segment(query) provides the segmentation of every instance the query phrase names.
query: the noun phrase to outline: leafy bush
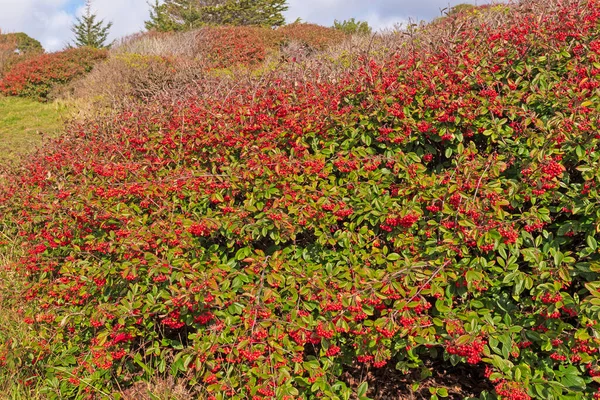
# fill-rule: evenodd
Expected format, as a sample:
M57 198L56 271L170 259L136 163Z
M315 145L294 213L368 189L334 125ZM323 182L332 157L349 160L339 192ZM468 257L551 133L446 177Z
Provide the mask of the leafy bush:
M15 38L3 38L5 39L0 41L0 78L8 68L9 64L15 57L15 49L17 44Z
M346 34L352 34L367 35L371 34L372 30L367 21L356 21L355 18L350 18L352 19L341 21L335 20L333 28L340 30Z
M0 29L0 77L13 65L28 58L29 57L44 52L44 51L40 43L36 40L23 33L4 33L4 35Z
M107 57L106 50L87 48L77 48L54 53L44 54L31 58L16 64L0 79L0 94L15 96L29 97L37 99L46 99L48 95L55 86L68 83L75 78L89 72L97 62Z
M314 24L306 23L293 23L278 29L278 32L283 35L285 41L295 41L299 42L308 48L314 51L323 50L329 46L338 44L344 40L347 34L342 31Z
M475 5L467 3L462 3L451 7L450 8L447 13L449 16L454 15L466 12L472 11L478 9Z
M186 380L200 398L346 398L384 395L368 392L366 383L352 389L346 373L358 366L430 374L432 364L444 370L458 365L492 385L492 393L474 393L482 399L588 399L597 397L600 355L599 168L600 8L596 2L547 0L515 6L492 24L465 18L460 31L461 40L443 42L433 52L427 37L409 37L396 54L379 63L363 55L362 64L338 81L277 79L246 83L214 95L171 99L126 110L113 119L100 119L72 128L68 135L30 160L23 173L9 174L0 189L3 234L18 239L27 255L12 267L30 281L23 297L22 314L40 340L2 353L4 368L20 368L55 398L114 393L135 381L163 375ZM459 396L458 392L432 388L431 394Z
M278 32L269 28L261 27L231 26L226 26L222 27L209 27L199 30L198 44L205 61L208 65L214 68L225 68L238 65L250 66L259 64L264 61L269 53L276 50L280 39Z
M8 33L2 34L0 31L0 45L4 44L9 43L14 45L14 49L20 54L31 53L43 53L44 49L39 41L33 38L22 32L14 33Z
M44 52L44 50L40 43L36 40L23 33L5 33L4 35L0 29L0 78L13 65L31 56Z
M208 63L216 68L225 68L238 65L251 66L257 66L267 59L268 54L277 54L281 46L292 42L296 42L313 52L323 50L328 46L339 43L347 36L343 33L334 29L312 24L294 23L275 30L263 27L209 27L201 30L199 36L199 46Z

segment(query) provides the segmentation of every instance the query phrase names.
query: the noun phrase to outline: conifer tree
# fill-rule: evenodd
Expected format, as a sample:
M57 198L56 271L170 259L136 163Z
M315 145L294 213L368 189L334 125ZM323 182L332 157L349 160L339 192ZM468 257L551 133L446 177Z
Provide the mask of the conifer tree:
M88 46L95 48L102 48L107 47L105 44L109 31L112 26L112 22L105 23L104 20L97 21L97 15L93 13L91 7L92 3L91 0L87 0L84 14L81 18L77 18L77 23L73 25L71 30L75 35L74 44L78 47Z
M160 4L158 0L155 0L154 4L147 3L151 7L150 14L150 20L145 21L145 26L147 30L152 30L156 31L163 32L178 30L175 23L168 12L166 4Z
M237 0L226 2L220 14L220 23L230 25L247 25L280 26L285 24L285 19L282 13L288 9L285 0Z
M208 25L246 25L281 26L286 22L282 12L287 10L287 0L166 0L161 4L156 0L152 6L151 19L145 23L148 29L163 30L186 30Z

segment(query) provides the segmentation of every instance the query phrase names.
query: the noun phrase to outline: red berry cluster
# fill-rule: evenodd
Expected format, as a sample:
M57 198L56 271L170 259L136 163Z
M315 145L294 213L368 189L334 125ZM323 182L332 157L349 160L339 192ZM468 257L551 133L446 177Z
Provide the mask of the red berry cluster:
M481 338L475 338L471 343L463 344L464 345L448 344L446 346L446 351L450 354L454 354L462 357L466 357L468 363L472 364L476 364L480 362L482 354L484 347L487 342Z
M495 387L496 392L500 397L500 399L507 400L530 400L531 398L523 388L521 383L515 382L510 382L505 380L498 383Z

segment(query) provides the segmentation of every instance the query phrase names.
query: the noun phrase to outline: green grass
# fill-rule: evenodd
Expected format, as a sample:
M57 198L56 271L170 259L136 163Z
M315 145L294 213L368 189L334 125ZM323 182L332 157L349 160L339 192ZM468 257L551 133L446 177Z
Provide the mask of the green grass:
M42 103L29 99L13 97L0 97L0 163L17 161L25 154L33 150L40 145L44 137L52 137L62 130L65 119L70 115L70 108L64 103L57 102L49 103Z

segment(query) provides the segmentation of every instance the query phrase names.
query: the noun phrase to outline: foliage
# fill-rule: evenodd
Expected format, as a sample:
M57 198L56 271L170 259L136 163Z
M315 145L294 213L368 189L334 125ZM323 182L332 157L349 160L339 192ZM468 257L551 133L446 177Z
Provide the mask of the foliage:
M15 52L16 46L17 46L16 39L13 37L2 35L0 37L0 78L14 61L17 56Z
M464 12L468 12L477 9L477 7L472 4L466 3L462 3L451 7L448 12L447 15L452 16L452 15L456 15Z
M226 68L237 65L243 65L250 66L262 63L266 58L269 53L276 51L281 40L280 33L269 28L255 27L247 27L226 26L222 27L208 27L203 29L201 39L198 45L205 62L212 68Z
M33 55L44 52L43 48L39 42L24 33L2 33L0 30L0 77L13 65Z
M260 26L274 27L283 25L285 21L283 14L288 8L286 0L168 0L160 4L156 2L152 6L150 20L146 22L146 28L160 31L179 30L187 30L196 28L206 25Z
M366 21L356 21L355 18L350 18L352 19L341 21L335 20L333 28L340 30L346 34L350 34L369 35L372 33L372 29Z
M167 4L163 3L159 3L159 1L155 0L155 3L150 5L151 6L150 15L150 19L147 21L145 21L145 28L150 31L167 32L179 30L178 26L170 16L167 8Z
M42 100L47 98L52 89L58 85L64 84L79 76L91 70L95 63L107 57L107 52L104 50L84 47L65 50L61 52L42 54L14 65L0 80L0 95L29 97Z
M0 46L10 43L19 54L32 53L43 53L44 49L39 41L33 38L22 32L18 32L16 33L6 33L4 34L0 33Z
M4 369L20 368L52 398L111 397L134 381L162 375L186 380L199 398L349 399L353 394L343 373L355 365L428 373L432 360L446 367L461 365L492 383L495 393L481 393L481 399L598 399L600 344L599 164L600 8L596 2L546 0L514 6L501 22L472 19L461 20L460 40L449 40L431 48L431 40L413 35L382 63L361 55L362 65L337 81L286 79L286 75L244 82L209 96L174 97L122 111L116 116L72 127L69 134L30 159L23 172L7 175L0 189L3 234L16 239L26 255L12 268L29 281L22 295L22 314L39 339L9 353L6 342L0 348ZM354 397L375 396L364 382L354 389ZM432 396L459 395L455 392L432 388Z
M277 30L284 37L284 41L295 41L300 43L312 51L319 50L323 50L327 47L342 42L346 37L345 33L335 29L308 23L292 23Z
M285 18L282 14L288 9L287 0L229 0L215 10L218 17L218 24L241 26L258 26L275 27L285 25Z
M265 27L249 26L237 26L207 27L200 30L198 36L198 47L200 56L205 63L207 68L228 68L234 66L257 66L264 62L270 54L276 54L282 46L290 42L297 42L306 49L313 52L325 49L326 47L341 42L346 35L333 29L312 24L293 24L274 30Z
M108 46L105 45L111 26L112 28L112 22L104 23L104 20L96 21L97 15L91 11L91 7L92 5L91 0L87 0L84 13L82 17L77 19L77 23L73 25L71 30L75 35L75 45L80 47L103 48Z

